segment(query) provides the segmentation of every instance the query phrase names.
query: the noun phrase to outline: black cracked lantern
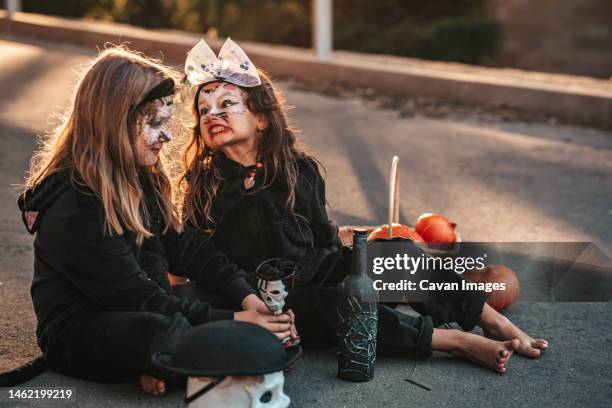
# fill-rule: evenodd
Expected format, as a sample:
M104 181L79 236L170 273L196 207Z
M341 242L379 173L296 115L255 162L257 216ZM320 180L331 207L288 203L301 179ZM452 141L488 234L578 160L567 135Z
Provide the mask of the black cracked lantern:
M376 356L376 344L378 321L378 293L373 287L373 281L367 274L367 260L366 255L367 233L365 229L356 228L354 231L351 270L351 274L338 285L338 299L337 310L339 321L339 329L337 334L338 352L338 377L344 380L358 382L369 381L374 377L374 368Z

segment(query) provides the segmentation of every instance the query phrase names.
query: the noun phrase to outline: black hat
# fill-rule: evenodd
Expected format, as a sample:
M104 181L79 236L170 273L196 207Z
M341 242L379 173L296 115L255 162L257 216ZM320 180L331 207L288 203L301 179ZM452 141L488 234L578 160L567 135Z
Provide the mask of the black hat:
M177 341L170 352L157 352L152 357L152 361L155 366L173 373L189 376L217 377L266 374L282 370L294 362L301 354L301 347L296 346L285 349L275 335L269 331L255 324L240 321L224 320L200 325L181 336Z

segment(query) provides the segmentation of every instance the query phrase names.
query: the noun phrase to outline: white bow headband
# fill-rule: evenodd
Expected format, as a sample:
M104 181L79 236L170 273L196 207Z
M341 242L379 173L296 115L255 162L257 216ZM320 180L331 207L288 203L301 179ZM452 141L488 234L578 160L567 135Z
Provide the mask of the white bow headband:
M246 54L235 42L228 38L222 47L217 57L204 40L200 40L190 51L185 62L185 73L189 82L194 85L198 85L216 81L226 81L242 87L252 87L260 85L261 81L255 67Z

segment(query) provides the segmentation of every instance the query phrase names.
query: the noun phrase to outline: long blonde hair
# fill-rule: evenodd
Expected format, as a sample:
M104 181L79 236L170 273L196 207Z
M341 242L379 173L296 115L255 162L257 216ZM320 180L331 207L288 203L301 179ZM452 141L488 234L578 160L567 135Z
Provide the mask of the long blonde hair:
M41 147L35 154L30 164L30 171L26 179L26 189L36 188L46 177L59 172L69 172L72 176L72 181L86 186L100 199L105 212L105 232L120 235L126 230L134 232L140 244L144 238L152 236L147 227L148 216L143 202L143 194L139 179L138 166L130 136L133 130L129 128L136 122L133 111L151 89L167 78L177 79L177 73L154 60L120 46L115 46L101 52L81 77L70 110L55 131L43 138ZM165 222L165 233L169 227L179 231L181 227L180 218L172 201L172 186L160 161L149 169L152 176L154 190Z

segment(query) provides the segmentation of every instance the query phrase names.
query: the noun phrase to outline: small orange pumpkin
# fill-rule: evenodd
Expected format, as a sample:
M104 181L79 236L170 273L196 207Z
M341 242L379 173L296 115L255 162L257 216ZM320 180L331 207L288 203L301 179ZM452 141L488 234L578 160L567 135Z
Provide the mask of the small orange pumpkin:
M493 264L481 269L477 269L464 273L463 276L468 280L477 283L505 283L505 290L494 290L487 293L487 302L490 306L499 311L508 307L518 298L520 290L520 284L515 272L511 269L502 265Z

